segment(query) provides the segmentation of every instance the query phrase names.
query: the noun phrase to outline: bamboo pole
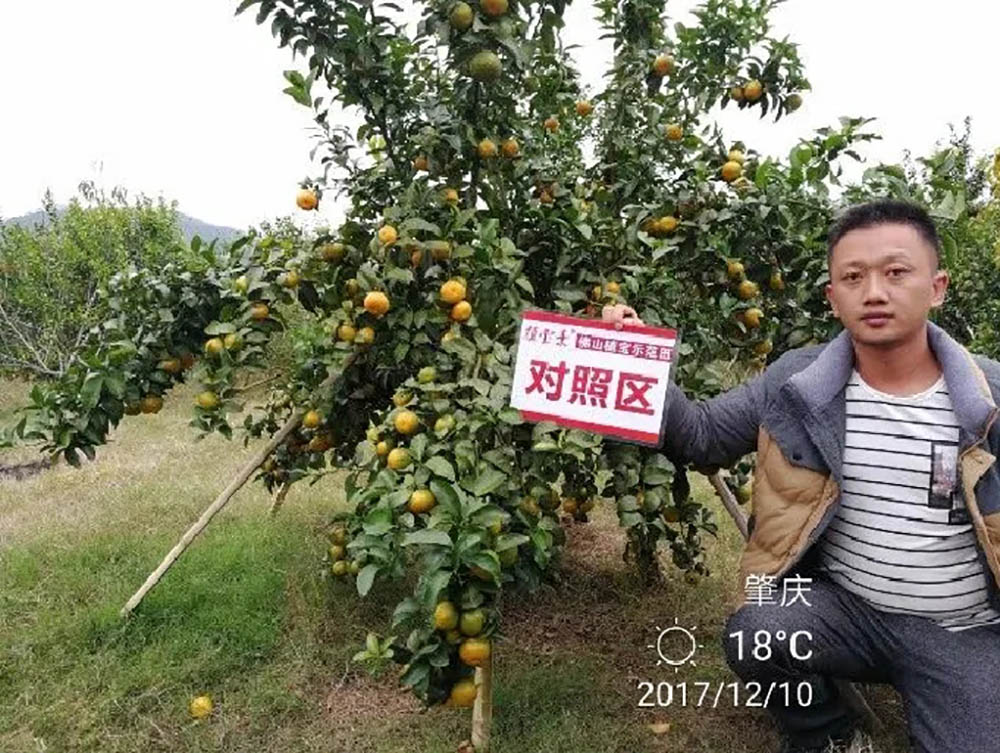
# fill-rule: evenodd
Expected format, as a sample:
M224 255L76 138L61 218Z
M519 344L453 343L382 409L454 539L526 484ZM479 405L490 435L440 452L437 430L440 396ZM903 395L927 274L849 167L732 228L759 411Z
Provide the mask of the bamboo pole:
M846 704L860 716L863 722L871 732L880 732L883 728L882 722L874 712L856 686L845 678L830 677L830 678ZM720 497L726 509L733 518L745 541L749 539L749 535L747 518L722 478L720 472L716 470L709 478L713 486Z
M304 411L297 407L286 422L279 430L243 467L240 471L193 525L187 531L154 571L148 577L136 593L132 595L120 611L120 617L127 617L158 582L172 565L215 516L230 500L274 450L300 424ZM338 370L329 374L315 390L321 392L331 387L356 358L358 354L354 352L348 356Z
M475 683L478 690L473 708L471 741L475 753L489 753L493 711L492 696L492 680L493 658L492 651L484 664L475 670Z
M269 511L269 516L273 518L280 509L290 488L289 482L284 481L274 495L271 507Z

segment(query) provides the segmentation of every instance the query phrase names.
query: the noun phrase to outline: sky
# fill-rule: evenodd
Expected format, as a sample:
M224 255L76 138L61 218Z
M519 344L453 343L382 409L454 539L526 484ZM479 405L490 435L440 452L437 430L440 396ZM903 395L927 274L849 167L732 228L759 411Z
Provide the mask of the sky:
M89 179L109 192L113 186L178 203L178 210L208 222L243 229L288 214L306 226L339 221L341 209L331 201L309 215L294 208L294 195L299 181L322 170L310 162L312 113L284 94L283 70L305 66L272 38L268 25L256 26L252 12L235 17L236 0L49 0L45 3L0 1L0 26L6 33L0 49L0 83L5 113L0 119L0 217L13 217L38 208L47 188L61 205L77 194L78 183ZM995 29L1000 28L1000 4L973 0L863 0L788 0L773 13L774 35L796 42L813 88L799 112L778 122L729 108L717 117L730 140L741 140L764 154L785 155L798 139L844 115L877 117L872 127L884 137L863 152L872 161L899 161L906 149L922 155L947 134L949 122L960 128L965 115L972 116L973 143L980 152L1000 147L1000 107L996 103ZM564 45L582 45L571 51L590 95L600 91L611 57L610 40L600 40L592 4L577 0L567 9ZM667 13L672 20L691 21L692 0L668 0ZM353 113L341 113L347 124L360 123Z

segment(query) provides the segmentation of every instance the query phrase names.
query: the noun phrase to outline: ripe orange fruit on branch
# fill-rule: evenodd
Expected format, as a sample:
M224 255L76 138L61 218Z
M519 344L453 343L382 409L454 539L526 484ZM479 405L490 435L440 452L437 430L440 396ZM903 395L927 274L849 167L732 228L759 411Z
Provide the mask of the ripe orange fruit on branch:
M757 296L759 292L759 288L756 282L748 280L743 280L739 285L737 289L738 297L742 300L748 300Z
M266 320L269 316L269 308L266 303L257 302L251 305L250 310L251 318L257 321Z
M502 66L499 57L493 52L489 50L481 50L471 57L468 64L469 74L473 79L482 83L490 83L498 79L502 71Z
M311 409L304 414L302 421L302 427L309 429L313 429L318 427L322 423L323 417L318 411Z
M382 440L377 443L375 448L377 456L382 457L387 456L392 449L391 441L387 440Z
M479 638L469 638L463 641L459 648L459 657L465 664L476 667L481 666L489 659L491 652L491 647L488 640Z
M673 57L665 53L660 53L655 59L652 66L654 72L660 77L667 75L672 72L674 65L674 61Z
M442 190L442 200L448 203L455 204L459 202L459 196L457 190L453 188L449 187Z
M728 182L731 182L742 176L742 165L738 162L733 160L729 160L722 166L721 173L723 179Z
M345 323L339 326L337 330L337 339L344 342L352 342L356 339L357 332L354 326Z
M387 458L387 464L390 469L396 470L400 470L410 465L412 459L408 449L396 447L389 451Z
M744 265L739 260L727 260L727 275L734 280L739 280L743 278L745 271Z
M751 329L755 329L760 327L761 319L763 317L763 313L761 309L754 307L746 310L743 314L744 323Z
M576 101L575 108L577 114L584 117L589 115L593 109L593 105L589 101L585 100Z
M517 141L511 137L502 142L501 147L502 155L508 158L515 158L519 153L519 146Z
M754 351L757 356L765 356L771 352L773 348L773 344L770 339L766 339L754 345Z
M357 331L354 340L355 344L366 345L373 343L375 338L375 332L373 328L369 326L366 326Z
M365 310L377 317L384 315L390 309L390 303L386 293L379 291L372 291L366 294L363 305Z
M434 507L436 500L432 492L427 489L417 489L411 494L408 505L409 511L414 514L419 514L427 512ZM449 627L444 629L453 629L454 625Z
M159 361L158 368L161 370L173 374L179 373L182 369L182 364L180 359L173 357Z
M320 256L325 261L333 263L337 263L341 261L345 253L345 247L341 242L324 243L320 248Z
M397 240L398 235L394 226L390 225L383 225L378 232L378 238L381 243L386 246L391 245Z
M449 14L449 20L453 28L460 31L467 30L472 24L474 20L474 14L472 9L468 3L464 2L458 2L452 8Z
M436 378L436 369L432 366L425 366L418 371L417 378L418 383L425 384L433 382Z
M429 167L429 164L426 156L420 155L413 160L412 165L414 170L421 171L427 171Z
M412 393L407 390L400 390L393 394L392 401L396 407L403 407L411 402L413 397Z
M762 96L763 90L763 85L759 80L753 79L745 84L743 87L743 92L747 101L754 102L758 100Z
M407 410L403 410L396 415L394 419L394 425L397 431L405 435L411 435L415 433L419 430L419 418L413 411Z
M559 120L554 116L550 116L543 122L543 126L550 132L555 132L559 127Z
M481 0L480 6L485 15L495 18L500 16L507 12L508 8L508 0Z
M466 286L457 280L451 279L442 284L440 291L440 297L443 302L450 304L455 304L465 299L466 293Z
M667 215L659 218L654 224L654 228L658 233L667 234L674 232L680 224L677 218L671 215Z
M300 277L298 271L294 269L292 269L279 276L280 284L284 287L289 289L296 288L300 282Z
M224 343L222 339L217 337L213 337L206 341L204 347L205 353L210 356L219 356L225 349Z
M444 261L451 257L451 242L446 240L433 240L427 242L426 246L430 253L432 258L436 261Z
M497 155L498 151L496 144L490 138L484 138L478 143L477 150L479 157L483 159L493 158Z
M451 318L456 321L461 322L467 321L471 317L472 311L471 304L467 301L463 300L454 305L451 311Z
M442 601L437 604L434 613L434 625L435 629L443 631L453 630L457 628L459 621L459 614L454 604L449 601Z
M678 141L682 140L684 135L682 126L677 123L672 123L666 126L665 133L667 140L674 141Z
M303 188L298 191L296 197L296 203L299 208L305 210L314 210L318 205L319 200L315 190Z
M745 161L745 157L742 151L735 149L730 150L728 154L728 161L738 162L742 166Z
M730 88L730 97L735 101L739 102L744 100L745 98L743 87L738 85L736 85Z
M204 391L199 393L196 399L196 402L198 406L205 410L211 410L217 407L219 403L218 395L211 391Z
M794 93L789 95L785 102L786 110L790 113L796 111L802 104L803 100L800 94Z
M614 281L609 281L605 287L608 293L613 294L618 294L620 291L620 286L618 282Z
M472 707L478 694L478 689L475 683L472 679L464 679L457 682L453 685L449 696L448 703L454 707Z

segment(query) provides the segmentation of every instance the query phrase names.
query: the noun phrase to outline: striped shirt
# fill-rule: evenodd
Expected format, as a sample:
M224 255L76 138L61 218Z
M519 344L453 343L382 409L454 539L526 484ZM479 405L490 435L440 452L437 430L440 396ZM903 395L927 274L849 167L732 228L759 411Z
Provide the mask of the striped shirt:
M867 600L877 610L929 617L948 630L955 631L1000 622L1000 614L989 605L986 576L978 558L975 534L957 484L959 428L944 378L919 394L904 397L883 393L866 384L855 369L846 388L846 430L840 507L818 542L820 566L835 583Z

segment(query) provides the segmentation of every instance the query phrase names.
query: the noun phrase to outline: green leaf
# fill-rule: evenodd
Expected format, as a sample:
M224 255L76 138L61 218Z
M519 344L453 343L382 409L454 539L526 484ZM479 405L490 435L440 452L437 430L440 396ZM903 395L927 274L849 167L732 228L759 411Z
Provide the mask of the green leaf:
M511 407L507 407L498 414L501 421L511 425L519 425L525 423L520 411L520 410Z
M433 545L452 546L452 540L449 534L444 530L427 528L407 534L403 540L403 546L416 545Z
M460 504L458 496L451 484L446 483L437 479L432 479L429 485L431 492L434 494L437 504L450 512L453 517L459 516L460 511Z
M85 380L80 392L81 404L84 411L89 412L96 406L99 401L104 380L102 375L98 373L90 373Z
M486 496L497 489L504 484L508 477L508 475L493 467L488 467L481 472L470 485L462 485L473 494L478 497Z
M228 322L222 322L214 321L205 327L204 331L206 335L216 335L232 333L237 331L236 323Z
M529 536L522 534L515 534L507 533L499 536L496 544L494 548L497 553L519 546L529 541Z
M357 593L362 597L366 596L372 585L379 569L379 565L375 563L369 563L359 572L356 581Z
M446 478L451 481L455 481L455 473L452 464L444 458L439 456L436 456L429 459L425 464L426 467L437 475Z

